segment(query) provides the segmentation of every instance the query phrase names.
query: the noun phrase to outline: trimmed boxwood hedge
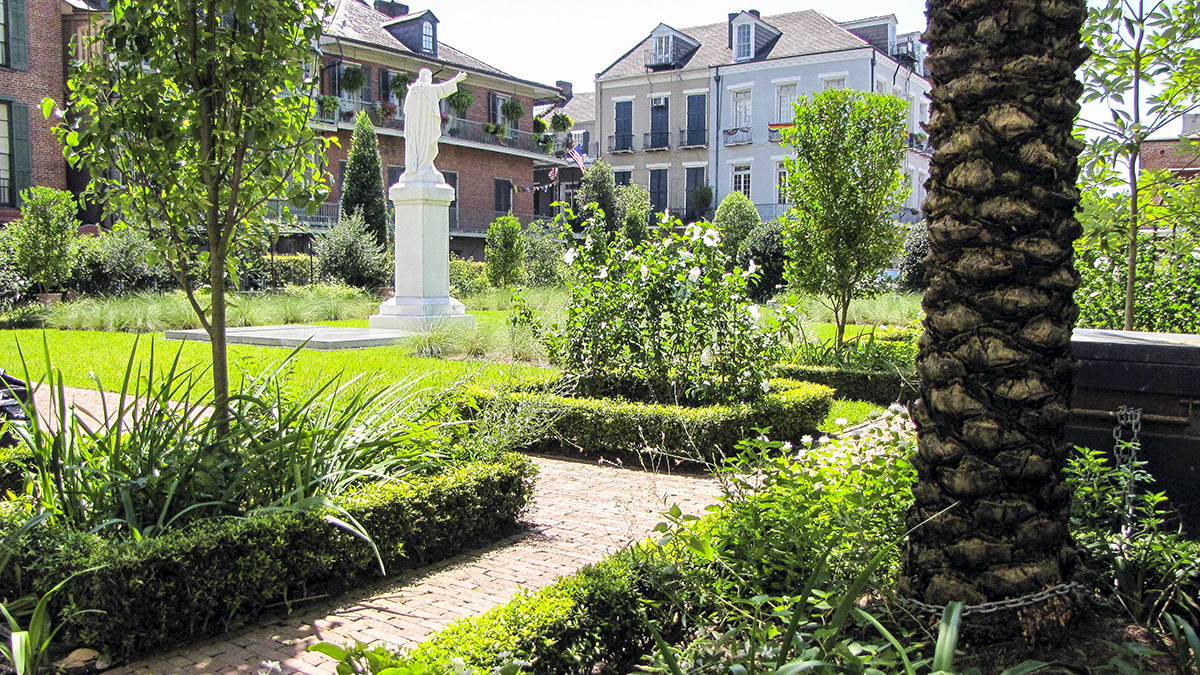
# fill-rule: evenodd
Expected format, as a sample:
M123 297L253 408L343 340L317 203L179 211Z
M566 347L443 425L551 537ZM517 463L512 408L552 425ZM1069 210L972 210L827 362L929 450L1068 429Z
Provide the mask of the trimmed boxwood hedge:
M551 452L636 460L646 453L710 462L733 448L738 441L754 435L756 428L770 428L773 439L797 441L804 435L814 433L832 405L834 390L824 385L782 379L770 380L772 391L753 403L724 405L682 406L604 398L565 396L555 393L556 381L543 379L532 383L518 383L504 390L472 388L467 392L482 408L500 399L531 404L547 409L553 420L542 439L533 449Z
M14 559L26 580L34 579L34 592L44 592L76 571L102 566L75 579L56 596L76 609L103 610L103 614L83 614L69 624L70 640L119 657L140 655L194 639L217 634L246 623L264 611L316 595L341 591L364 579L379 577L378 565L367 543L323 521L322 514L277 512L249 518L202 521L187 529L140 542L107 540L94 534L67 532L31 537ZM373 537L391 575L491 543L518 530L517 518L531 497L536 467L520 455L508 455L502 462L457 464L436 475L370 488L339 501ZM9 577L0 595L16 596Z
M20 493L24 480L24 474L23 463L29 459L29 451L22 446L18 445L14 447L0 447L0 497L8 492Z
M835 389L837 398L866 401L886 406L898 402L906 404L916 398L914 374L903 375L898 372L878 372L854 370L845 370L832 367L791 364L779 364L776 368L776 374L781 377L822 384Z

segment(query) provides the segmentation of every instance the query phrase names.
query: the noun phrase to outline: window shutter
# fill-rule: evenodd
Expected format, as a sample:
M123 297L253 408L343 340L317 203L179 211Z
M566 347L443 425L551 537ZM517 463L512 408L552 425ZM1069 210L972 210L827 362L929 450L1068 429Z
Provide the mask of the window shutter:
M20 193L32 186L32 159L29 124L29 105L13 103L12 108L12 130L13 176L15 199L14 203L19 207L21 203Z
M390 88L390 73L387 69L381 68L379 71L379 99L382 101L391 101Z
M590 131L585 130L582 134L582 154L586 155L590 154L591 143L590 140Z
M495 92L489 92L488 97L488 122L496 125L499 121L497 117L498 97Z
M9 66L14 69L21 70L28 70L26 15L26 0L9 0L8 4L9 10L8 22L9 26Z
M373 100L372 95L372 75L370 67L362 64L362 69L364 72L364 78L365 84L360 93L362 102L370 102Z

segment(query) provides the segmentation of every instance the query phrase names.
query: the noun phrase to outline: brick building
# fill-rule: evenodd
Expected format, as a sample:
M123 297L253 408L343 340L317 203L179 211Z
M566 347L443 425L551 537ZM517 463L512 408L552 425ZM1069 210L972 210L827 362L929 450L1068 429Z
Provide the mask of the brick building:
M483 237L491 221L510 210L524 222L534 219L534 169L568 164L557 157L565 139L533 132L535 106L559 103L570 96L567 82L551 86L516 78L437 40L438 20L432 11L410 12L406 5L386 0L375 0L372 6L360 0L334 0L321 41L321 91L323 98L317 128L338 137L341 145L330 149L325 160L334 177L333 191L323 213L328 220L335 217L356 114L365 109L376 124L386 186L395 183L404 168L401 103L391 85L397 78L414 79L420 68L430 68L436 81L446 80L460 70L469 75L459 88L470 91L474 102L466 111L454 110L443 100L444 127L436 165L458 192L458 198L451 206L451 250L464 257L483 258ZM366 84L353 92L345 85L349 69L361 69ZM512 120L510 100L518 101L523 114Z
M1178 138L1148 140L1143 144L1140 155L1141 170L1152 170L1167 169L1176 174L1186 178L1192 178L1200 175L1200 150L1196 144L1200 141L1200 114L1184 115L1182 136Z

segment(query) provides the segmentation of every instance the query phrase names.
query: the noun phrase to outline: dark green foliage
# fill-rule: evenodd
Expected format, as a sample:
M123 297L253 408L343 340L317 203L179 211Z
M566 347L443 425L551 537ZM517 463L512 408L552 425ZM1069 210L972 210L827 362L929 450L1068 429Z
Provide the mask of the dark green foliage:
M543 390L503 392L473 388L470 394L480 403L500 398L534 402L554 412L543 441L545 448L593 456L601 455L636 460L644 455L680 457L702 462L723 456L741 439L754 434L756 428L773 428L772 435L783 440L797 440L805 434L813 433L832 405L833 389L819 385L783 380L771 380L772 390L752 404L690 406L661 404L608 398L571 397L550 393L559 386L542 384L526 388ZM612 391L621 386L634 395L640 392L636 384L614 382L607 385L592 383L594 389Z
M490 225L486 235L485 246L485 260L489 282L496 287L504 287L519 284L524 280L525 241L522 236L522 227L520 221L510 214L499 218Z
M365 111L360 111L356 123L342 188L342 213L347 216L360 212L368 230L379 244L385 245L392 240L392 229L389 222L378 143L374 127Z
M243 280L247 288L255 290L307 285L311 283L316 267L316 261L313 256L298 254L263 255L248 269L242 273Z
M1181 232L1168 238L1145 234L1139 237L1136 271L1138 282L1134 289L1136 296L1133 317L1133 330L1180 333L1200 333L1200 286L1200 261L1192 254L1200 243L1200 239L1190 233ZM1086 238L1076 243L1076 268L1080 275L1080 284L1075 294L1080 310L1078 324L1083 328L1124 329L1125 293L1125 272L1127 268L1128 243L1113 237L1118 242L1107 250L1102 246L1090 245Z
M829 366L820 366L793 364L780 364L776 369L777 376L829 386L835 391L835 398L866 401L882 405L889 405L898 401L906 403L916 396L911 375L908 379L897 372L850 370Z
M368 289L386 285L392 280L392 266L384 248L368 230L360 212L350 216L344 217L327 231L316 238L313 245L316 262L316 272L319 278Z
M93 534L37 532L21 548L14 562L40 593L77 571L102 564L103 568L75 579L60 597L81 609L100 609L107 614L82 616L70 627L71 637L120 657L140 655L188 640L216 634L247 622L272 607L317 594L341 591L355 582L379 575L373 551L361 540L324 522L320 512L266 514L249 518L204 521L185 530L142 541L112 541ZM513 532L532 491L533 465L512 455L502 463L467 463L450 467L443 473L403 483L377 485L338 500L370 533L391 573L424 565L481 546ZM6 577L1 595L11 595L13 579Z
M408 88L414 79L412 75L405 73L391 73L389 85L392 93L394 94L398 102L402 105L407 94Z
M25 477L25 466L31 459L31 455L28 449L21 445L11 447L0 447L0 496L10 491L16 494L23 492ZM4 423L0 422L0 436L4 436L7 429L2 428Z
M687 215L691 218L697 220L704 218L711 206L713 201L713 191L711 185L703 185L693 190L690 196L691 201L692 213Z
M359 67L352 67L345 67L341 74L340 81L341 89L348 93L353 94L363 89L367 82L365 72Z
M66 286L81 294L96 295L117 295L149 290L164 290L179 287L168 268L162 264L149 265L155 247L143 232L128 227L105 232L93 237L82 236L74 240L72 247L74 263Z
M37 186L21 193L21 218L10 225L16 265L22 277L43 293L60 290L68 278L72 264L70 247L80 224L75 216L78 208L72 193L47 187Z
M449 271L451 296L460 299L473 296L490 288L487 276L486 263L460 258L452 253L450 257L450 264Z
M753 260L759 276L750 278L748 285L748 295L750 299L759 302L766 302L782 289L784 282L784 270L786 251L783 232L783 221L773 220L755 226L741 244L737 253L737 263L740 268L748 269Z
M560 111L554 113L551 117L550 124L550 128L553 132L562 134L570 131L575 125L575 120L565 113Z
M29 282L21 273L16 263L14 243L9 230L0 230L0 312L8 311L23 300L23 296L29 287Z
M527 283L534 287L557 286L563 285L564 263L564 246L550 225L543 222L536 222L523 232L524 246L524 265Z
M734 191L725 197L717 208L713 221L722 238L722 247L729 253L730 257L736 256L743 240L748 237L752 230L761 224L761 219L757 210L749 198L740 192Z
M927 285L925 274L925 258L929 252L929 242L927 225L923 221L910 225L904 244L903 252L899 265L900 284L901 290L908 292L923 292Z
M447 106L452 110L461 114L465 113L468 110L474 105L474 96L470 90L459 85L457 90L446 98Z
M518 98L513 97L506 100L501 107L501 112L506 119L515 127L519 121L525 114L525 108Z
M596 160L583 175L575 198L577 210L582 212L585 207L594 204L604 214L603 223L603 231L613 233L619 230L622 224L620 217L616 194L616 188L613 173L610 165L601 160Z
M645 187L637 184L631 184L616 187L616 200L625 236L633 245L640 244L648 235L652 208L649 192Z
M537 116L533 118L533 133L538 134L545 134L549 128L545 118L542 116Z

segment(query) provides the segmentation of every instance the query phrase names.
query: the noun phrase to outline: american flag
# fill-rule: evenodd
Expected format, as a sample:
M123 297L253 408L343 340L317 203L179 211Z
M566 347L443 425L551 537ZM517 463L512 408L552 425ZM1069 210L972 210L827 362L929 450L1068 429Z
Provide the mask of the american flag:
M567 156L569 159L573 160L580 170L582 172L586 171L584 159L581 153L581 146L578 144L568 151Z
M552 167L548 173L548 177L551 182L556 182L558 179L558 167Z

